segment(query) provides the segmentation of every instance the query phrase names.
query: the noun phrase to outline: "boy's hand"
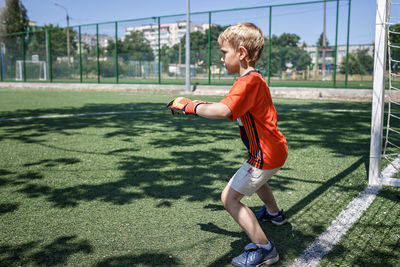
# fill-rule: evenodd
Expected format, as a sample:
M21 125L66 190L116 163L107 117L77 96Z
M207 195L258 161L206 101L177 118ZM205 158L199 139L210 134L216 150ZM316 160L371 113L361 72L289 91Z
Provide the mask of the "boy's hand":
M173 115L179 114L177 115L184 114L196 114L196 109L198 105L207 103L205 101L197 100L193 101L187 98L182 97L178 97L167 104L167 108L171 109L170 110Z

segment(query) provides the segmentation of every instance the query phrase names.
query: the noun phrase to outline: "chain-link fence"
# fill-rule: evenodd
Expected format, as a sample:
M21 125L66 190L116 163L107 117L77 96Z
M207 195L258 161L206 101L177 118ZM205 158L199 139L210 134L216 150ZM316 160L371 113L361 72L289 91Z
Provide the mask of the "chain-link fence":
M230 85L236 77L227 73L220 60L221 55L217 39L220 32L230 25L245 21L253 22L263 30L265 37L265 44L262 56L256 66L265 76L272 86L358 87L372 87L373 44L350 45L351 0L324 0L298 3L192 13L190 17L190 54L191 82L195 84ZM82 25L65 28L50 26L32 29L28 32L0 36L1 48L1 81L32 81L98 83L140 83L183 84L185 80L185 50L186 14ZM326 19L325 42L323 42L323 23Z

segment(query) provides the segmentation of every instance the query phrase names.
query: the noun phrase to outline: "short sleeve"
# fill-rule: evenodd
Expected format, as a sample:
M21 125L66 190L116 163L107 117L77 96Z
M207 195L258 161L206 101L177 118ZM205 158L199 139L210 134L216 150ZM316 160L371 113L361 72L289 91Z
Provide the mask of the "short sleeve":
M242 116L248 111L250 110L255 103L258 89L259 91L259 86L255 85L256 84L250 82L246 79L238 79L235 83L229 92L220 102L228 106L232 113L232 115L228 118L233 121Z

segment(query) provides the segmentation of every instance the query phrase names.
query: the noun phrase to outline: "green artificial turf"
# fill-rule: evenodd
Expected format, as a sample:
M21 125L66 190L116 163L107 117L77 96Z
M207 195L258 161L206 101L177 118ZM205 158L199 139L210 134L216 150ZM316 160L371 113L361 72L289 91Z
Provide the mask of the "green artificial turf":
M249 241L244 233L224 209L220 201L220 193L232 175L247 159L246 150L239 137L236 123L228 120L212 120L191 116L171 116L164 107L175 95L153 95L95 92L0 90L0 266L229 266L231 258L238 255ZM267 235L277 246L281 259L275 266L289 266L330 224L355 196L367 186L370 125L370 103L356 103L275 99L279 127L288 140L289 156L284 168L269 181L279 205L287 214L289 223L280 227L267 223L261 224ZM371 262L376 266L399 266L400 260L399 188L384 188L375 201L337 247L321 261L321 266L367 266ZM243 198L243 202L253 209L262 206L257 196ZM328 112L332 109L360 110L365 112ZM209 101L218 101L221 97L201 97ZM36 117L29 119L7 120L27 117ZM64 115L59 117L43 117L50 115Z

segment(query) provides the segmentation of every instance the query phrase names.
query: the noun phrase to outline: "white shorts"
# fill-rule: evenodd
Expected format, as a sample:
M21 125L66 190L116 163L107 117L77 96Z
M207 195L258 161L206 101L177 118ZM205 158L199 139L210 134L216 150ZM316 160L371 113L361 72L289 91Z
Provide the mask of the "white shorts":
M246 162L241 168L239 168L237 172L233 175L228 184L231 188L240 193L244 195L249 196L256 192L259 188L269 180L280 168L272 169L258 169Z

